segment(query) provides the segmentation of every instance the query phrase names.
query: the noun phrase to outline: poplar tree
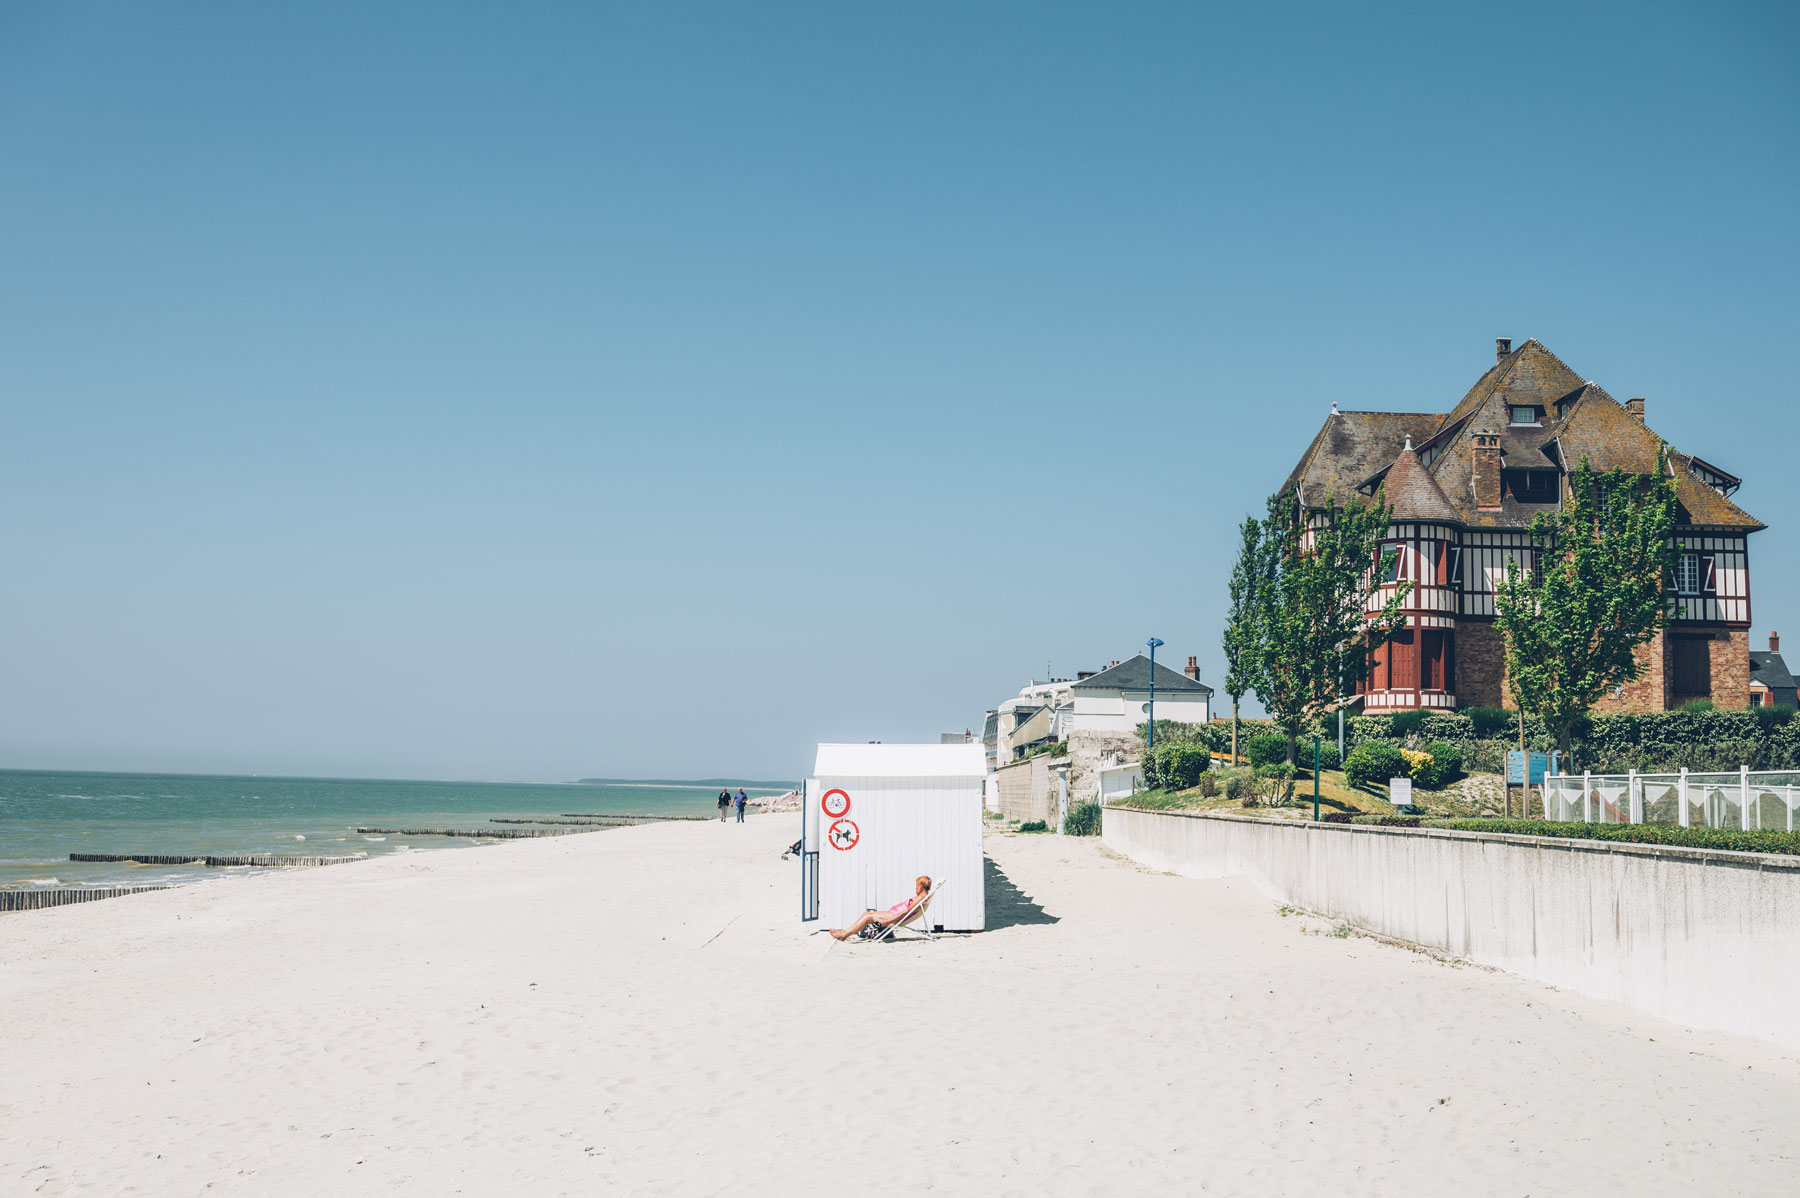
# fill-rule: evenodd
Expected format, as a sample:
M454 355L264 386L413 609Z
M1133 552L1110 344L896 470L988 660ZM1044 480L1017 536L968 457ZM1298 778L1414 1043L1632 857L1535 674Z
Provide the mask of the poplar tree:
M1413 584L1402 580L1377 611L1366 611L1366 601L1374 583L1376 556L1387 533L1391 512L1381 491L1372 503L1355 502L1340 508L1332 495L1321 518L1309 524L1293 487L1271 496L1260 534L1268 566L1258 592L1256 625L1259 631L1253 689L1288 738L1288 764L1294 764L1300 725L1352 692L1372 668L1371 655L1405 624L1403 601Z
M1271 556L1265 550L1261 523L1253 517L1246 517L1240 529L1241 546L1229 580L1229 607L1222 639L1226 663L1224 687L1232 703L1231 760L1236 765L1239 751L1239 710L1241 698L1255 688L1261 644L1258 601Z
M1538 514L1531 527L1531 561L1528 566L1509 557L1495 593L1496 623L1505 637L1505 659L1509 688L1521 710L1536 714L1555 736L1568 769L1573 727L1603 695L1642 675L1645 665L1637 653L1667 624L1670 580L1678 552L1673 540L1677 503L1665 447L1660 449L1654 476L1595 471L1584 455L1572 476L1559 512Z

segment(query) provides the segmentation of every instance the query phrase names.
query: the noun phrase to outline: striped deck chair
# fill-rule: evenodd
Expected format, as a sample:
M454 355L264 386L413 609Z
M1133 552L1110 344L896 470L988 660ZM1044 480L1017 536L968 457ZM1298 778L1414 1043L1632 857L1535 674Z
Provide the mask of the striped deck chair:
M871 944L905 933L909 936L934 942L938 938L930 929L930 924L924 917L936 896L948 882L944 880L935 880L926 896L898 920L884 927L879 934L867 938Z

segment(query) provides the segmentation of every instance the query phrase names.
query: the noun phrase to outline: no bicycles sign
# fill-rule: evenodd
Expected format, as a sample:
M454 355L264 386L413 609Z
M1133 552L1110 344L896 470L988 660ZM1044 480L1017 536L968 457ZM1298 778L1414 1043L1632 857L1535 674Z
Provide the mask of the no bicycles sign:
M821 807L825 814L835 820L848 814L851 805L848 793L841 789L834 788L825 792L821 800Z

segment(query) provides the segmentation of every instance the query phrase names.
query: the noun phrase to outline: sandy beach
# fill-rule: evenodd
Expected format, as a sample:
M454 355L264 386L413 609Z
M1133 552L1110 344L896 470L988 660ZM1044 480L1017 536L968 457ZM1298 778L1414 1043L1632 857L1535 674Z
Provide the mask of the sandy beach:
M1282 913L1245 883L1157 876L1086 840L990 834L989 932L930 944L841 945L797 922L796 863L778 859L796 818L754 815L746 824L668 824L201 885L130 899L0 917L0 997L7 1013L0 1087L0 1194L124 1194L1063 1193L1354 1194L1773 1194L1793 1191L1800 1062L1755 1041L1691 1030L1517 978L1442 961Z

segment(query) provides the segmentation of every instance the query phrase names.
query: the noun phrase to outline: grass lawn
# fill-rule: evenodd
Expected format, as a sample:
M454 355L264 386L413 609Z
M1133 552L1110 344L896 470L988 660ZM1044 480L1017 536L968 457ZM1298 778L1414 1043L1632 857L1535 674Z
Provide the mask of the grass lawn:
M1119 804L1150 810L1181 810L1214 811L1268 818L1310 818L1312 809L1312 778L1309 770L1297 776L1294 799L1290 805L1278 808L1242 806L1241 801L1229 799L1222 793L1209 797L1203 796L1198 788L1178 791L1156 790L1142 792ZM1386 788L1378 788L1378 793L1351 787L1339 771L1323 771L1320 780L1320 812L1347 811L1352 813L1393 814L1393 809L1386 800Z

